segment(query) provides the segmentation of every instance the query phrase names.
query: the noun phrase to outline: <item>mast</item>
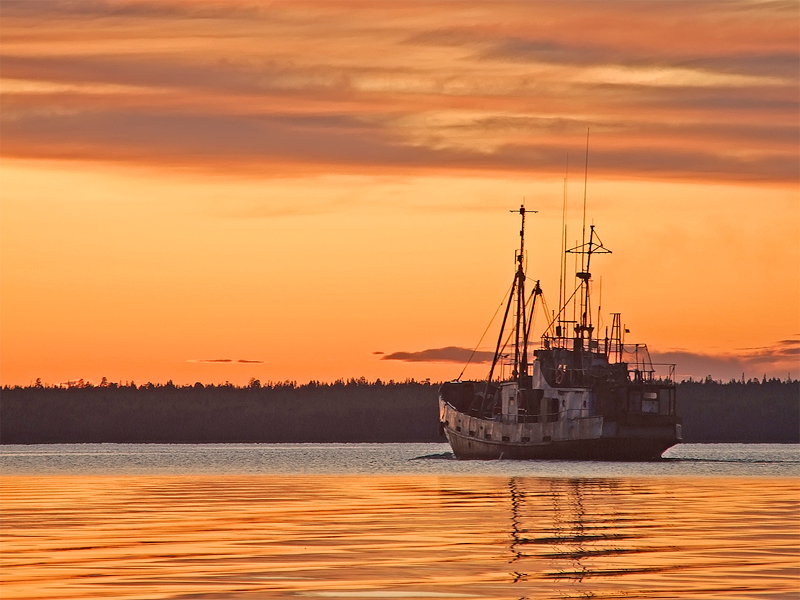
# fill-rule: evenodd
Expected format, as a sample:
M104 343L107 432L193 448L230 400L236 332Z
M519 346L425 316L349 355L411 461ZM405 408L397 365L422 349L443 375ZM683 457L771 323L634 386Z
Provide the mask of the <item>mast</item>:
M525 291L524 286L526 278L524 268L524 246L525 218L526 212L539 212L526 210L524 203L517 209L509 212L521 214L520 247L516 257L517 268L515 277L517 294L516 301L515 345L514 356L514 365L511 377L522 384L528 375L527 344L528 340L525 305Z
M525 208L523 203L517 211L521 216L520 243L520 249L516 257L517 267L516 276L517 286L515 336L514 363L512 374L512 379L518 379L520 372L520 322L524 308L524 269L523 265L524 257L524 237L525 215Z
M526 279L524 265L524 247L525 215L529 212L535 213L539 211L527 210L523 203L519 208L509 212L521 214L520 245L519 250L515 252L516 270L509 297L505 310L492 363L486 385L484 395L488 394L489 387L500 356L505 328L512 304L516 303L516 311L514 329L515 344L512 377L522 387L528 380L528 357L527 348L530 330L525 309L526 307L524 284ZM536 300L535 296L541 294L541 289L537 280L534 290L533 307ZM533 306L531 311L531 320L532 322Z

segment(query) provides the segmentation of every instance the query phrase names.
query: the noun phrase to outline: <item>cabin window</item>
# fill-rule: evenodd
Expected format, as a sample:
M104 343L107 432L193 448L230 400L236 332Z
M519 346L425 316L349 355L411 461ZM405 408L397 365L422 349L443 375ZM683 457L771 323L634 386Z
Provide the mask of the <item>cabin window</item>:
M641 412L651 414L658 414L659 410L659 406L658 393L654 391L648 391L643 394L643 397L641 403Z
M658 400L650 399L643 399L641 403L641 412L651 414L658 414L659 409L659 405Z

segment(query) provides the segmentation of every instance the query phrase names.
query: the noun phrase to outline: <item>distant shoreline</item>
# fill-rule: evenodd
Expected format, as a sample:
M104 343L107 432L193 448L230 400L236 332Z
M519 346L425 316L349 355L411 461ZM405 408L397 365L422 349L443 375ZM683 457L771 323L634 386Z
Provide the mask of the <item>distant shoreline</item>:
M327 384L315 382L299 385L293 382L237 387L232 385L194 386L157 385L123 386L116 384L64 388L37 386L3 388L0 398L0 444L81 443L332 443L439 442L437 397L438 385L427 382L370 382L354 379ZM780 380L720 383L708 380L677 384L678 413L682 418L684 443L800 443L800 382Z

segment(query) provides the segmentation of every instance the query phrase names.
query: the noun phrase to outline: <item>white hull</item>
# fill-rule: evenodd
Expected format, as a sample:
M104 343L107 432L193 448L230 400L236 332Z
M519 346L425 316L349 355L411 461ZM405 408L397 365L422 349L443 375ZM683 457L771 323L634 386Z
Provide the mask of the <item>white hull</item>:
M681 441L681 424L659 427L627 427L612 423L604 423L603 416L573 417L547 422L515 423L484 419L464 414L440 399L439 403L441 427L458 459L568 459L591 460L656 460L668 448Z

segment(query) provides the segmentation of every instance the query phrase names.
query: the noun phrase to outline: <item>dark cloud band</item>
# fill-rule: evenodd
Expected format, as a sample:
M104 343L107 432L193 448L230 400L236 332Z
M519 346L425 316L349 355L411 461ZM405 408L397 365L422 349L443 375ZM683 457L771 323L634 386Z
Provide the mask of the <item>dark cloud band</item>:
M241 364L263 364L264 361L260 360L244 359L238 359L236 360L228 358L222 358L220 359L201 359L189 360L186 362L201 363L230 364L238 363Z
M715 354L699 353L683 350L656 352L651 352L651 357L654 363L676 364L678 378L690 377L701 378L710 375L716 379L739 378L744 371L750 376L765 374L773 376L791 371L793 376L797 376L800 365L800 340L782 340L770 346L740 350L736 352ZM468 348L449 346L447 347L417 351L399 351L381 356L380 360L387 360L407 362L449 362L465 364L470 358L473 351ZM476 351L470 363L486 363L492 361L493 353L488 351Z
M475 363L483 363L491 361L494 353L485 351L475 351L473 356L473 350L460 347L450 346L448 347L411 352L405 352L401 351L383 355L380 360L391 360L407 362L444 362L465 363L472 358L470 362Z
M318 172L491 171L560 174L567 151L579 155L587 125L599 139L593 148L591 168L596 176L794 183L800 178L800 63L796 5L789 3L683 3L679 12L672 3L509 3L485 8L497 19L449 18L461 7L405 4L408 11L419 10L419 20L391 22L393 13L382 5L365 5L355 12L334 3L312 4L294 13L293 3L255 6L224 2L41 2L4 2L1 77L26 84L19 89L4 87L1 115L4 157L115 161L189 167L262 176L294 167ZM414 60L420 52L460 51L457 71L443 63ZM64 52L58 41L73 40L73 24L85 27L88 45L84 52ZM188 31L207 36L212 18L215 44L200 52L195 45L180 46ZM149 18L158 24L160 40L173 41L167 50L140 41ZM335 64L319 53L307 53L307 38L322 35L319 47L337 50ZM685 35L677 45L673 35L688 28L717 34L699 44ZM101 54L91 44L95 21L97 34L117 49ZM389 43L397 51L390 62L368 48ZM250 30L277 37L272 45L253 44ZM382 14L392 26L384 31L370 21ZM367 51L349 52L354 40ZM394 28L394 42L387 42L386 31ZM465 25L440 28L453 19ZM110 19L116 27L99 26Z

